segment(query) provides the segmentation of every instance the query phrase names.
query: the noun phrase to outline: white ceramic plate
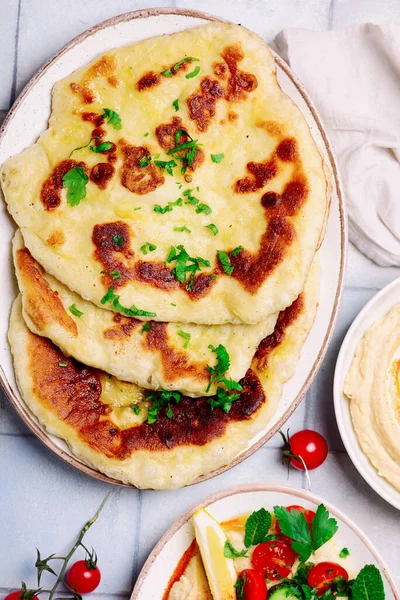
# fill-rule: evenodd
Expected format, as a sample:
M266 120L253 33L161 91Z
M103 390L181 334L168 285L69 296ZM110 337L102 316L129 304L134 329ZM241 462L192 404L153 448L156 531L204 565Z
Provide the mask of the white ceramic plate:
M388 481L379 475L360 446L353 427L350 411L350 405L348 400L342 392L344 381L351 364L357 344L377 319L384 317L400 300L400 277L383 289L370 300L355 319L347 333L341 347L336 366L334 380L334 403L337 422L342 439L348 453L355 466L363 477L376 492L388 502L400 510L400 492L393 487Z
M335 538L339 547L349 547L351 554L351 563L355 570L359 570L366 564L375 564L383 574L387 600L400 599L392 578L382 559L370 541L352 521L337 509L319 497L304 491L282 485L253 484L224 490L205 499L179 518L159 541L148 558L140 574L130 600L160 600L175 569L179 560L194 538L194 531L190 519L199 507L204 506L217 521L226 521L245 513L251 512L263 507L270 511L274 505L290 506L299 504L313 510L322 502L338 522L339 528Z
M203 13L174 9L154 9L122 15L98 25L73 40L39 71L24 90L6 119L0 134L0 164L13 154L21 152L24 148L33 143L46 127L50 112L51 89L56 82L87 63L106 50L157 35L172 33L217 19ZM333 173L333 191L331 207L325 238L320 251L323 269L320 302L314 325L303 349L295 376L287 383L277 412L266 429L250 442L248 448L228 466L233 466L256 450L281 427L300 402L306 392L322 361L331 337L337 315L343 282L346 247L346 222L341 191L334 157L319 117L301 85L281 59L276 57L279 82L284 90L299 106L308 122L314 137ZM7 339L8 317L11 304L17 293L11 260L10 244L14 231L14 226L9 217L3 202L0 208L0 276L2 283L2 293L0 297L0 378L5 391L19 414L39 438L60 457L81 470L101 480L122 485L91 468L72 456L66 443L46 432L29 411L18 393ZM227 466L207 476L213 476L229 468Z

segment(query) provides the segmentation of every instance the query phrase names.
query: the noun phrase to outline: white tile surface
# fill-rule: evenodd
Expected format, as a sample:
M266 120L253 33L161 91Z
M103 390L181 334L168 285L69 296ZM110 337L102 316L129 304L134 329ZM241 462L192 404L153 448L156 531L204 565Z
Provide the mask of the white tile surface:
M94 512L109 487L78 473L55 457L32 435L0 394L0 512L2 516L0 541L0 598L22 578L34 585L34 550L37 545L44 553L67 549L82 525ZM336 356L342 340L354 317L375 292L400 274L400 269L384 269L378 267L350 246L346 285L337 328L325 361L306 399L287 423L293 432L306 426L316 428L327 436L331 451L327 464L312 473L313 490L339 506L367 532L383 554L400 584L400 559L397 551L400 532L399 514L375 494L361 478L344 452L338 433L332 406L332 380ZM98 593L90 597L94 600L127 600L134 580L151 548L179 514L210 493L241 482L270 481L287 482L287 471L280 463L280 439L277 435L261 450L239 466L216 479L178 492L140 492L115 488L101 517L88 536L88 541L98 552L104 578ZM33 75L36 69L70 39L101 20L122 12L161 4L147 0L20 0L0 0L0 25L3 43L0 67L0 119L9 106L14 76L17 90ZM368 20L386 22L400 21L400 0L268 0L179 0L162 4L198 9L232 19L254 29L268 41L283 27L303 27L315 29L349 26ZM305 487L304 474L291 470L289 484ZM21 16L18 29L17 18L19 5ZM18 47L14 44L18 31Z

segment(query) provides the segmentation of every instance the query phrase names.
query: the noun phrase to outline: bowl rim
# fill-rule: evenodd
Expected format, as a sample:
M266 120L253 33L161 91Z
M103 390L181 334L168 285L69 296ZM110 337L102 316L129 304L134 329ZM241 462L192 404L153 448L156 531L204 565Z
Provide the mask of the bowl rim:
M329 346L337 319L344 286L345 267L347 258L348 237L347 216L345 208L345 200L335 154L319 115L303 86L286 63L271 49L275 61L293 83L309 109L320 133L328 156L337 193L340 224L340 249L341 255L338 281L333 308L325 335L317 356L300 390L276 424L256 442L235 458L232 462L198 478L189 485L194 485L217 476L236 466L255 452L278 432L300 404L316 375L321 365ZM163 15L174 15L198 18L213 22L226 22L226 20L211 14L195 10L173 8L155 8L132 11L104 20L75 37L65 45L36 72L20 93L6 117L0 129L0 145L10 124L26 96L53 64L76 45L100 31L126 21ZM134 485L114 479L91 467L58 446L38 423L27 407L18 399L0 364L0 385L16 411L32 432L55 454L64 461L81 471L101 481L122 487L137 489Z

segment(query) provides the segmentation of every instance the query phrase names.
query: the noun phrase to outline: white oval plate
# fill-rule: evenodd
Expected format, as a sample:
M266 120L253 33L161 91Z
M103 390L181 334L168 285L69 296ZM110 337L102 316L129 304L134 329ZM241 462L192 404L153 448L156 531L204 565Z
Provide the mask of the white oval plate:
M400 492L393 487L388 481L379 475L360 446L353 427L349 402L342 392L345 378L350 367L357 344L377 319L385 316L394 306L400 302L400 277L384 288L370 300L357 316L348 331L340 349L336 365L334 379L334 403L336 418L341 436L346 449L353 463L367 483L384 499L398 509L400 509Z
M225 490L210 496L195 506L176 521L160 540L152 551L143 567L131 596L131 600L160 600L177 565L179 560L194 538L194 530L190 521L191 517L201 506L205 507L218 522L232 519L242 514L257 510L262 507L271 510L274 505L289 506L295 504L300 504L313 511L322 502L338 522L339 530L335 537L339 547L349 547L351 554L351 565L358 571L366 564L375 564L380 570L384 577L386 600L400 600L400 596L384 562L371 542L353 522L336 508L319 497L308 492L277 484L251 484Z
M102 23L74 39L40 70L23 91L7 117L0 133L0 164L12 155L20 152L35 141L46 127L50 112L51 90L56 82L95 58L101 52L153 36L172 33L219 19L199 12L175 9L152 9L119 16ZM331 207L325 238L320 251L323 269L320 302L314 325L303 349L295 375L285 386L278 410L265 430L249 442L248 448L239 455L231 464L208 475L202 479L216 475L246 458L280 429L298 405L306 392L322 361L331 337L337 315L342 290L347 243L345 214L336 165L331 148L319 117L301 85L284 62L276 56L279 83L287 94L298 104L308 122L314 137L333 173L333 191ZM19 414L36 435L59 456L79 469L99 479L120 485L126 485L105 476L73 456L65 442L47 433L30 412L18 393L7 338L8 320L11 304L17 292L11 259L11 241L14 231L14 226L9 217L4 202L0 208L0 276L2 283L2 293L0 297L0 379L4 389Z

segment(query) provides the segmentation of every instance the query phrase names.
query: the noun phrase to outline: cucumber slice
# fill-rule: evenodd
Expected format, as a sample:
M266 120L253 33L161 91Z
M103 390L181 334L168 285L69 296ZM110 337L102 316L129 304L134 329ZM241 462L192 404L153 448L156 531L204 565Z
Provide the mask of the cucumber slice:
M290 585L286 583L281 583L270 588L268 594L268 600L298 600L298 596L296 596L291 593L291 589L293 589L293 585Z

